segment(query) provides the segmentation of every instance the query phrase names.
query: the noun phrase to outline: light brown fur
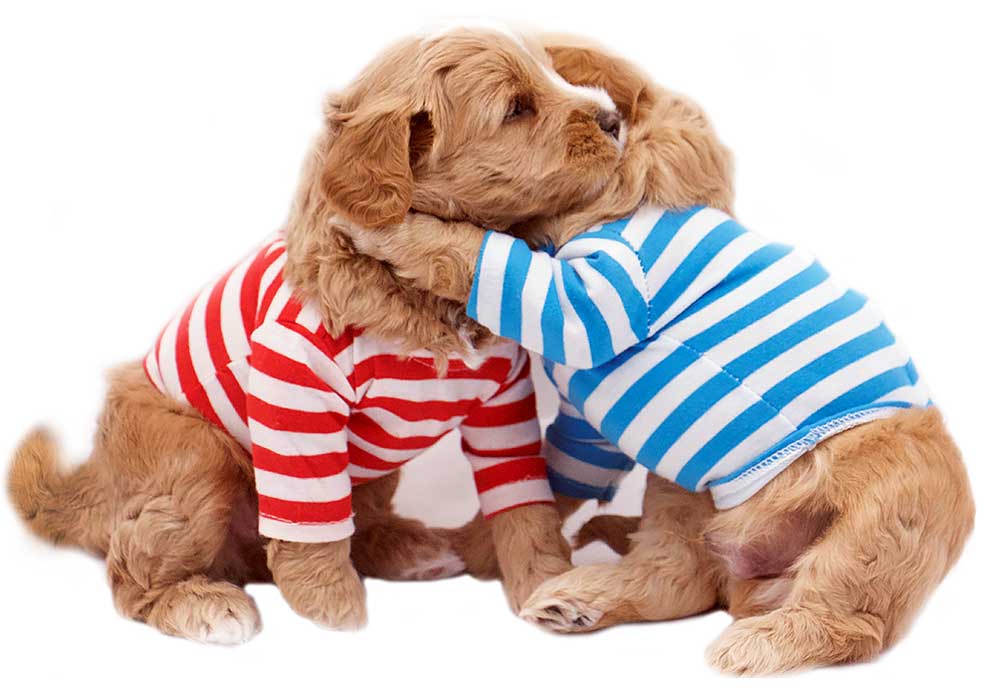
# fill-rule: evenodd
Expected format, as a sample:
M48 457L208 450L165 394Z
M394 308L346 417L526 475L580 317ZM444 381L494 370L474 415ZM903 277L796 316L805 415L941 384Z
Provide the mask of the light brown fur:
M560 87L547 71L548 58L539 44L496 33L459 30L427 40L410 39L389 50L340 95L328 101L325 127L308 157L286 229L289 258L285 272L300 296L317 304L331 334L353 325L400 342L404 348L429 348L441 357L465 347L465 338L489 343L489 335L466 318L460 304L419 289L375 260L357 254L343 229L331 223L336 215L356 224L377 226L400 221L409 208L501 227L582 206L603 189L621 156L609 130L616 120L593 99ZM42 432L29 436L14 456L8 486L14 506L36 534L55 542L80 546L104 557L116 606L124 615L148 623L169 634L218 643L242 643L259 630L259 615L243 584L273 579L292 608L323 626L353 628L365 622L364 589L357 571L394 578L434 577L436 571L420 569L421 561L449 552L453 538L391 512L394 477L356 490L357 532L353 540L319 545L261 540L256 531L256 501L250 457L232 438L192 410L157 392L136 362L114 371L90 459L73 472L60 470L53 442ZM540 582L569 568L569 548L559 532L559 516L550 505L531 505L503 512L489 521L492 560L469 559L469 567L479 573L500 572L507 595L516 611Z
M625 554L620 563L578 567L541 585L527 602L521 616L558 632L585 632L624 622L671 619L696 614L723 604L737 619L709 649L709 661L723 671L741 674L764 674L872 658L897 640L928 596L957 558L973 526L974 508L964 465L937 409L911 409L832 437L795 462L750 501L729 510L716 513L707 494L691 494L650 474L641 519L597 519L580 533L582 540L605 539ZM594 224L626 216L642 202L674 207L703 203L730 211L732 191L728 156L699 110L691 103L649 84L636 70L624 79L624 62L569 48L556 62L571 81L574 71L609 90L625 113L633 114L623 160L603 195L575 213L530 223L558 243ZM403 225L353 233L360 249L392 263L397 273L445 297L466 300L483 232L475 226L412 215Z

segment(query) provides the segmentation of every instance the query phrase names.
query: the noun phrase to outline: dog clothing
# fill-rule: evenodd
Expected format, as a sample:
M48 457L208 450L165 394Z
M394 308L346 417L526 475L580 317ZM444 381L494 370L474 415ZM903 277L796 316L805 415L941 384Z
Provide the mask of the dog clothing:
M637 463L691 491L710 490L717 508L728 508L745 501L792 462L826 437L906 408L929 405L928 393L907 353L884 324L879 311L858 292L839 286L814 259L788 246L767 241L716 209L698 207L681 212L645 206L633 216L576 236L555 252L532 252L522 240L489 231L482 247L467 313L489 329L541 354L561 397L561 410L547 433L546 456L553 490L574 497L610 500L622 475Z
M298 300L282 276L286 257L284 240L277 236L207 288L167 325L145 360L146 374L160 392L191 406L238 441L252 456L259 502L260 534L287 541L322 542L344 539L353 533L350 487L393 472L457 427L471 467L485 517L522 505L553 500L546 476L527 352L511 341L451 357L444 377L439 376L430 352L404 352L398 345L353 328L335 338L325 330L317 307Z

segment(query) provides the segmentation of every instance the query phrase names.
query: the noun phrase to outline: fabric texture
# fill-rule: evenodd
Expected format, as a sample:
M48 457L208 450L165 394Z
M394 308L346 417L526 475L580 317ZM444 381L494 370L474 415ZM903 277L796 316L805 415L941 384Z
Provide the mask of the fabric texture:
M403 353L397 345L353 328L337 338L326 332L317 308L299 301L283 278L286 250L279 235L205 289L167 325L145 360L146 374L160 391L195 408L207 419L229 433L252 455L259 501L261 535L284 540L310 542L336 541L352 535L351 486L388 474L420 454L453 429L461 431L463 449L470 461L483 512L487 516L522 505L553 500L540 453L541 441L527 353L510 341L450 358L445 376L439 376L430 352Z
M928 393L906 351L884 324L880 313L861 293L839 286L813 257L753 233L719 210L700 207L679 212L646 206L630 217L576 236L555 252L533 251L520 239L490 231L482 247L467 313L493 331L541 354L562 399L560 414L547 431L546 453L553 490L575 497L610 499L621 476L636 462L692 491L710 490L718 508L732 507L747 499L795 459L828 436L908 407L929 405Z

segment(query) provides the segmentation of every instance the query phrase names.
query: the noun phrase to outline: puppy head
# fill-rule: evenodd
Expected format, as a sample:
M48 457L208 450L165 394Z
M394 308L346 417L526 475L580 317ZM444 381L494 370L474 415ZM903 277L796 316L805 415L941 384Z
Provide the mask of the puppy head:
M628 131L621 160L599 196L569 212L522 224L521 230L542 230L557 244L596 224L628 216L644 202L673 209L703 204L731 212L733 195L732 158L719 139L702 109L689 99L658 86L633 65L575 37L547 36L543 40L556 68L568 81L603 87L616 103Z
M319 175L321 191L333 210L369 229L400 221L410 208L444 218L469 220L485 226L504 227L531 217L554 214L579 206L596 196L611 177L622 151L621 119L605 90L571 85L553 69L550 56L538 42L500 29L458 27L400 43L380 57L340 96L330 100L327 110L326 152Z

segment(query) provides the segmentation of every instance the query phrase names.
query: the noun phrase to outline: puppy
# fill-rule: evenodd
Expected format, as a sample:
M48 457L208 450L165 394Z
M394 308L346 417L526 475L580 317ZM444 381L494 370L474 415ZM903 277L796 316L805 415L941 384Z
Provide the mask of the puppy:
M351 536L372 532L368 553L388 536L421 536L418 526L386 515L397 469L453 429L460 429L494 541L507 595L515 610L541 581L568 569L568 552L546 479L526 355L516 344L496 341L455 303L417 289L368 257L357 256L344 233L330 222L336 216L369 228L400 222L409 209L501 227L579 207L604 189L621 155L619 116L604 90L570 86L556 73L540 44L507 32L459 28L399 43L370 65L348 89L328 102L325 128L308 157L286 228L210 285L166 328L145 360L115 370L90 459L70 474L58 470L54 444L42 431L27 438L15 456L8 483L13 503L33 531L52 541L80 546L105 557L115 604L123 614L177 636L219 643L240 643L256 632L260 619L242 584L272 578L295 611L332 629L359 626L365 619L364 588L351 559Z
M542 353L563 398L563 411L548 433L549 475L567 513L581 497L610 498L616 478L636 462L650 468L641 519L595 519L584 535L609 539L625 555L619 564L582 566L540 585L521 615L555 632L586 632L623 622L671 619L725 605L738 619L709 650L710 662L730 673L762 674L871 658L897 640L930 592L958 557L973 524L974 508L962 458L910 364L860 297L830 285L817 267L809 294L780 302L751 293L754 276L768 267L767 254L785 258L789 273L814 269L806 259L757 239L729 219L732 189L727 155L697 107L642 80L633 69L635 87L618 96L629 134L623 161L603 196L573 214L533 223L560 247L557 260L470 225L412 216L402 225L354 233L359 249L392 263L398 274L449 298L469 301L469 311L490 327ZM797 422L787 400L797 385L758 395L762 375L747 374L773 355L779 368L814 338L802 329L837 330L831 307L813 308L821 296L840 304L835 310L859 331L812 369L808 408ZM726 298L764 317L767 332L729 359L694 323L704 316L735 323L737 315L721 314ZM582 49L564 55L592 84L622 85L622 64ZM818 383L840 358L846 365L836 382ZM591 226L636 214L631 218L576 237ZM713 417L718 431L707 432L698 417ZM736 334L741 328L717 326L712 331ZM662 382L642 391L640 379ZM658 422L647 413L664 406ZM560 68L572 81L575 68Z

